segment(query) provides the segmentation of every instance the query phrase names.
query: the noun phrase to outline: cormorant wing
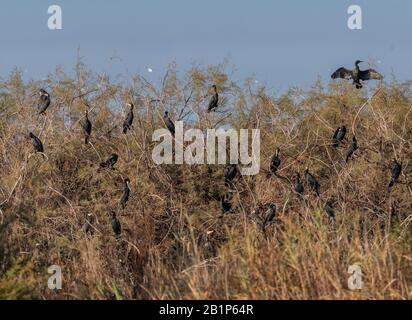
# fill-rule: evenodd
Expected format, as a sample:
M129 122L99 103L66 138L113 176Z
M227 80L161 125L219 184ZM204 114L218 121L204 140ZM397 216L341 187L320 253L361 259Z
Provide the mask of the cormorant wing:
M360 71L359 78L364 81L369 80L382 80L384 77L380 73L373 69L367 69L369 70Z
M342 67L335 71L331 76L332 79L340 78L350 80L348 79L352 79L352 71Z

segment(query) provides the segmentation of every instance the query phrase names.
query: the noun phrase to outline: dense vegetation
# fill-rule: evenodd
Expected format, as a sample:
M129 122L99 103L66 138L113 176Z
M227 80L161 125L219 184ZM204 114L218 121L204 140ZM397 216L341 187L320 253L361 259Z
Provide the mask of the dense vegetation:
M412 108L411 83L390 82L375 88L357 90L348 83L334 82L325 87L319 81L307 92L294 88L278 96L249 79L241 83L232 80L227 66L194 67L183 75L172 64L157 86L138 75L127 81L112 81L108 76L95 74L80 62L76 66L72 77L59 69L45 80L24 82L18 69L0 83L0 299L7 299L280 299L412 299L412 210L411 168ZM152 132L164 126L162 117L165 110L169 110L173 120L184 119L186 127L206 128L221 127L261 129L261 172L258 176L239 177L231 187L224 183L224 165L155 165L152 160ZM304 200L294 193L293 177L297 171L301 174L307 166L321 184L320 199L306 186ZM348 266L358 264L362 267L364 288L358 291L348 290ZM45 116L36 114L36 98L31 94L43 87L51 94L52 103ZM47 289L47 268L51 265L62 266L63 288L55 291ZM127 102L135 103L134 128L124 136L121 127ZM394 157L403 163L403 171L398 184L389 190L390 164ZM216 84L222 101L216 112L206 113L211 84ZM79 122L88 108L93 128L90 144L86 145ZM259 222L272 202L277 205L279 215L263 232ZM348 127L347 138L342 146L333 149L330 142L335 129L344 124ZM124 177L131 179L131 198L124 211L118 206ZM282 161L277 177L268 177L269 162L276 148L280 148ZM122 227L121 239L116 239L110 225L109 210L115 210ZM28 137L30 130L43 140L45 156L35 153ZM99 169L99 163L112 153L120 155L115 170ZM360 147L349 164L344 163L346 151L355 133ZM233 198L231 212L222 215L221 197L229 192ZM323 210L327 199L333 199L336 217L333 222ZM92 216L92 233L85 234L81 229L88 214Z

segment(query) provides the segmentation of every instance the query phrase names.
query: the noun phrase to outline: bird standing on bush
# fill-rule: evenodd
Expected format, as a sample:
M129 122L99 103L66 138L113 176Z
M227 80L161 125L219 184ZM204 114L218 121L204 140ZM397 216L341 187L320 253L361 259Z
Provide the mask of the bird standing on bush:
M117 239L118 238L119 238L121 234L121 226L120 222L116 216L116 214L113 210L111 213L111 223L112 229Z
M105 168L113 169L115 164L117 163L118 159L118 155L116 154L111 154L104 162L100 163L100 167Z
M364 61L357 60L355 63L355 67L352 71L345 68L340 68L334 72L331 76L332 79L340 78L348 80L353 80L353 84L355 85L357 89L361 89L363 86L361 81L376 80L382 80L383 76L375 70L373 69L364 70L360 70L359 65Z
M333 147L337 148L338 147L340 143L342 143L346 135L347 129L345 128L347 127L343 125L342 127L337 128L337 129L334 134L333 139Z
M120 204L123 210L124 209L125 209L130 196L130 191L131 191L129 187L130 180L127 177L124 181L123 188L123 192L122 196L120 200Z
M393 187L398 181L399 178L402 171L402 165L394 158L391 165L391 180L389 184L389 188Z
M355 151L358 149L358 145L356 137L355 136L352 138L352 142L348 150L347 149L346 158L346 164L350 160Z
M169 116L169 112L167 111L165 111L164 118L164 122L167 128L172 135L173 137L175 134L175 126L172 120L171 120Z
M128 130L130 130L133 123L134 117L133 110L134 106L133 103L129 103L126 105L130 108L123 123L123 133L126 134Z
M281 164L281 160L279 156L280 152L280 149L278 148L272 158L270 164L269 169L270 173L276 176L278 170Z
M217 90L217 86L215 85L212 86L214 92L209 102L209 103L207 111L209 113L216 110L215 109L218 107L219 100L219 96Z
M35 152L42 153L44 153L44 148L42 143L40 139L31 132L30 131L29 136L30 138L33 146L35 150Z
M84 133L85 137L85 144L88 144L89 142L90 137L92 129L92 124L88 117L88 109L87 111L86 109L84 118L80 123Z
M304 172L304 176L306 181L311 188L315 191L318 197L320 196L319 190L320 186L320 185L316 178L310 173L308 168L306 168Z
M43 89L40 89L39 92L40 98L39 96L38 108L39 114L44 114L46 110L47 110L51 103L51 99L49 93Z

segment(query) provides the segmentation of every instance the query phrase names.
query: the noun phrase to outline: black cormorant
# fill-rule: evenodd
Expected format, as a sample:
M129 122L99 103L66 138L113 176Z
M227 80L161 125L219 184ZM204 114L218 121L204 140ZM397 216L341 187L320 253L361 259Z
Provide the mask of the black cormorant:
M85 136L85 144L88 144L92 129L92 124L88 118L88 112L86 109L84 118L80 123L82 128Z
M389 186L390 188L394 186L398 181L399 178L402 171L402 165L394 158L391 165L391 180L389 184Z
M30 138L33 146L36 152L43 153L44 153L44 148L42 143L40 139L31 132L30 131L29 136Z
M218 107L219 97L217 90L217 86L215 85L212 86L212 87L214 91L213 95L210 100L209 103L207 112L209 113L213 111Z
M340 143L344 140L347 131L346 126L342 125L344 126L337 128L337 129L334 134L333 139L333 147L338 147Z
M133 103L129 103L126 105L130 108L123 123L123 133L126 134L128 130L130 130L133 123L134 116L133 111L134 106Z
M350 160L355 151L358 149L358 145L356 137L355 136L352 138L352 142L346 154L346 163Z
M48 108L50 106L51 100L49 93L43 89L40 89L39 92L40 98L39 96L38 108L39 114L43 114Z
M270 204L268 209L265 215L265 218L263 222L263 228L265 228L269 223L273 221L276 216L276 211L277 209L275 204Z
M123 189L123 193L121 198L120 200L120 204L123 210L126 206L130 196L130 190L129 185L130 181L127 177L124 181Z
M340 78L348 80L353 80L353 84L355 84L357 89L361 89L363 87L360 81L375 80L382 80L383 76L375 70L373 69L364 70L360 70L359 65L362 61L358 60L355 63L355 68L352 70L347 69L342 67L335 71L331 76L332 79Z
M121 233L121 225L119 220L117 219L116 214L113 210L111 213L111 223L112 229L116 237L116 238L120 237Z
M169 116L169 112L167 111L165 111L164 117L164 121L167 128L174 137L175 133L175 126L172 120L171 120Z
M334 219L335 218L335 214L334 210L333 203L331 200L327 200L325 204L324 209L330 219Z
M310 173L308 168L306 168L304 172L304 177L309 186L315 191L318 197L320 196L319 190L320 186L320 185L316 178Z
M281 164L281 160L279 156L280 150L279 148L278 148L273 156L271 160L269 169L271 174L276 175L277 173L277 171Z
M118 159L118 155L116 154L111 154L104 162L100 163L100 167L106 168L113 169L113 168L116 163Z
M303 195L304 191L304 187L301 181L301 178L299 173L296 173L295 178L295 184L294 188L295 192L299 194L299 195Z
M231 193L227 193L222 196L221 201L222 214L229 212L232 208L232 195Z
M92 224L91 226L92 220L92 214L88 214L86 218L86 220L82 227L82 232L87 233L85 234L92 233Z
M232 182L236 177L238 172L237 165L235 164L229 164L225 169L225 182L228 183Z

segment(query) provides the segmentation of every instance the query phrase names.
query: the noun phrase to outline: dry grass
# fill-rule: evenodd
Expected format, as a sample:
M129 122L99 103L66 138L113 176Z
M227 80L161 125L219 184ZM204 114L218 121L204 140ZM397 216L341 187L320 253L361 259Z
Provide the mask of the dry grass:
M323 88L318 82L309 92L294 89L280 96L272 96L266 88L256 88L251 80L241 84L231 81L225 65L203 68L195 67L180 78L173 65L157 88L138 75L129 83L113 83L106 75L96 75L79 62L72 78L59 69L44 82L23 83L17 71L0 83L0 204L0 298L89 299L411 299L412 295L412 191L409 179L411 171L412 105L410 83L392 83L366 93L341 82ZM184 118L186 127L210 128L216 125L231 125L236 128L261 128L261 173L257 176L239 178L233 187L233 212L222 217L219 198L226 192L222 166L156 166L151 159L153 130L163 127L161 116L166 109L171 111L174 119ZM289 181L296 171L302 173L307 165L321 182L321 199L307 190L304 202L296 196ZM348 143L336 150L329 145L334 129L343 124L349 128L348 140L355 131L360 147L353 160L345 166L344 156ZM53 101L47 116L37 116L30 92L44 86L52 95ZM216 82L224 100L219 113L205 114L207 87ZM364 289L356 292L347 289L348 267L357 263L362 266ZM47 290L47 267L54 264L61 265L63 274L63 289L58 291ZM132 100L136 106L134 128L127 136L121 134L123 105ZM280 215L264 234L256 222L271 202L277 204ZM91 144L86 146L78 122L88 103L91 110L89 116L93 124ZM394 156L402 161L404 169L400 183L388 191L390 161ZM282 178L268 178L266 169L276 147L281 148L282 164L279 174ZM132 197L125 211L118 209L123 179L127 175L131 179ZM108 213L110 209L117 210L124 231L118 242L112 234ZM47 159L35 153L26 137L29 130L42 138ZM98 162L114 152L120 155L116 171L98 170ZM323 210L324 202L330 198L336 199L336 222L329 221ZM88 212L93 215L93 235L84 235L80 229ZM72 98L88 92L83 98Z

